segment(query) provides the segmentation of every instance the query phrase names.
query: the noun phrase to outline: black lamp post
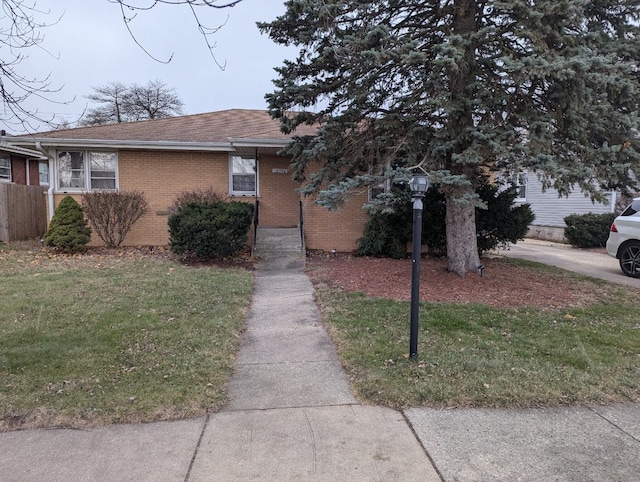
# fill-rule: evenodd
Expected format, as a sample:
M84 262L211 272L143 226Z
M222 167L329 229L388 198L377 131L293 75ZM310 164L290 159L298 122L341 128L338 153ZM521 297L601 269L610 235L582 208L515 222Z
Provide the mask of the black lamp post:
M419 326L419 288L420 266L421 250L423 198L428 188L429 183L426 175L422 174L415 174L409 182L413 201L413 226L412 249L412 272L411 295L410 342L410 358L417 359L417 346Z

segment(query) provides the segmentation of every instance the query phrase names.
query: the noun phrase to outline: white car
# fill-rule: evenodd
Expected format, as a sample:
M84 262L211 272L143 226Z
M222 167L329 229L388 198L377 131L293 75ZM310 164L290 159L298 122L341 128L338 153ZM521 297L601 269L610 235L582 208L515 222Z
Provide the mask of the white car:
M606 245L607 253L610 255L619 259L620 267L625 275L636 278L640 278L640 197L634 199L632 203L616 218L611 226L609 236Z

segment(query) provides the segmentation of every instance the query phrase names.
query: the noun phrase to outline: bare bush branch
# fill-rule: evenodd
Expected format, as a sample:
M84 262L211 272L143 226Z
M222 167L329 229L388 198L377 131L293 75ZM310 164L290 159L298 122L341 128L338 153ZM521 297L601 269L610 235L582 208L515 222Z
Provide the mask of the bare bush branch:
M138 191L95 191L83 194L82 199L82 206L85 214L91 223L94 230L103 241L107 247L112 248L120 246L135 222L148 212L148 204L143 193Z

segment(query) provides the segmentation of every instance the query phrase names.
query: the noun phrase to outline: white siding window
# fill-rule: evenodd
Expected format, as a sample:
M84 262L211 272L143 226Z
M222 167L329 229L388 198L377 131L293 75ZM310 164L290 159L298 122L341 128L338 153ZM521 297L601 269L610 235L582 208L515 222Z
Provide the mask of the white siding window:
M516 189L517 194L514 202L521 203L526 203L527 197L528 172L521 172L518 174L513 176L512 181Z
M0 182L11 182L11 162L9 157L0 157Z
M91 190L115 190L117 187L117 154L114 152L74 151L58 151L58 188L61 190L78 190L82 191Z
M229 165L230 173L230 193L233 195L257 195L257 184L256 159L252 156L248 156L230 155Z

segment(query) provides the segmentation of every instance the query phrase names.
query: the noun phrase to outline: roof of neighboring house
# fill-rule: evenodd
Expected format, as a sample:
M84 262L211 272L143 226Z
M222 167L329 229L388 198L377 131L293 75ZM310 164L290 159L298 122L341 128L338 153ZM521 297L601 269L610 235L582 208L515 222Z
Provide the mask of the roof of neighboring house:
M0 141L0 151L8 152L13 154L17 154L24 157L32 159L45 160L48 158L38 151L37 151L13 145L3 141Z
M231 109L222 111L141 121L59 130L20 136L12 138L12 142L40 142L48 144L79 144L83 141L93 144L102 142L117 143L123 146L148 147L164 145L169 146L190 145L194 148L201 147L230 147L236 143L243 145L254 145L287 144L293 137L280 132L280 121L272 118L266 110ZM295 135L314 134L316 129L302 125Z

